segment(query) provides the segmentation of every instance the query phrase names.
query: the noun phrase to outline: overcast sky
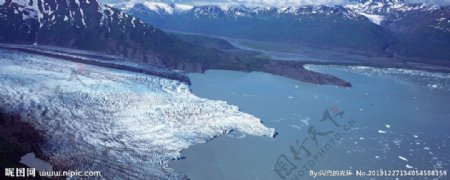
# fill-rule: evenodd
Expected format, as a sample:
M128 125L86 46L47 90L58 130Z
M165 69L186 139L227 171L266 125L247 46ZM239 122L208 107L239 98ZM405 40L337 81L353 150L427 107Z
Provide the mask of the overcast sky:
M202 5L220 4L225 5L227 4L238 5L240 4L250 6L270 6L274 7L281 6L287 6L310 5L328 5L347 4L351 2L351 0L147 0L150 1L161 1L178 2L187 4ZM443 4L447 5L450 4L450 0L405 0L408 2L424 2L428 4L438 4L442 5ZM123 1L128 1L126 0L100 0L101 2L108 3L115 3ZM144 1L142 0L130 0L133 1Z

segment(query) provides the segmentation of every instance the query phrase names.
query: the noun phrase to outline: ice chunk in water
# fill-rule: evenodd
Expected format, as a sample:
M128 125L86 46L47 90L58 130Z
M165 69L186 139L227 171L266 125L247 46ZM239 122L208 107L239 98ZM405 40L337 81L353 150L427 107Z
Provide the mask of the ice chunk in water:
M386 134L387 132L383 130L378 130L378 133L382 134Z
M398 156L398 158L404 161L408 161L408 159L402 156Z

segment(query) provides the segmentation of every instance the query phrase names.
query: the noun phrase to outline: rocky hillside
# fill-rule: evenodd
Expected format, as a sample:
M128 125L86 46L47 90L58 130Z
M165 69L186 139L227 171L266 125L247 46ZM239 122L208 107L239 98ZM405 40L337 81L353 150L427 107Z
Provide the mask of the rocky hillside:
M189 72L201 72L207 69L230 69L243 70L247 67L237 59L226 54L215 50L193 45L169 36L160 30L129 15L123 13L116 9L105 6L94 0L69 0L65 1L53 0L6 0L0 6L0 43L42 44L97 51L120 56L136 61L167 68L183 70Z

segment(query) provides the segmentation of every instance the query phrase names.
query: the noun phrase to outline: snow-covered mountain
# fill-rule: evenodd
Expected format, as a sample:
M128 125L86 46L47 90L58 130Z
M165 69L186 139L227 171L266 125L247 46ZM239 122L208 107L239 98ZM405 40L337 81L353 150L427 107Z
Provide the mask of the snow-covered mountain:
M14 0L10 1L0 1L0 43L36 44L51 45L56 46L96 51L124 57L130 60L137 61L165 68L182 70L188 72L201 72L210 68L233 69L245 69L246 67L235 58L221 52L184 42L168 35L159 29L132 16L110 7L101 4L94 0L69 0L65 1L55 0Z
M442 6L420 3L408 4L401 0L355 0L352 4L330 6L318 5L283 7L248 7L244 6L216 5L194 6L175 2L144 0L131 0L111 5L163 29L229 37L265 41L273 41L301 45L309 45L315 47L353 50L374 55L388 57L395 57L403 59L412 59L416 61L430 60L439 64L450 59L450 54L446 49L450 49L450 6Z
M434 22L436 26L440 26L438 22L442 19L450 20L449 18L450 12L448 7L441 7L441 6L422 3L408 4L401 0L362 0L364 1L359 1L360 3L349 5L344 6L351 10L368 18L374 22L379 22L378 24L385 22L386 25L394 23L414 14L435 14L435 19L425 19ZM450 28L441 28L442 31L450 32Z
M229 105L222 101L212 101L197 97L190 92L188 85L177 81L144 74L77 63L49 57L29 54L11 50L0 49L0 135L4 138L30 148L25 151L33 151L53 165L55 170L101 171L104 179L176 179L176 173L168 167L168 161L182 157L180 151L192 145L204 142L218 135L234 130L257 136L274 136L274 129L265 127L258 118L239 111L237 107Z
M347 12L344 8L340 8L325 6L311 6L289 7L283 7L279 8L273 7L248 7L241 5L237 6L229 5L213 5L195 6L187 4L167 2L166 1L144 0L129 0L114 4L109 4L109 6L112 6L126 12L131 11L135 8L140 8L144 7L148 10L161 14L191 13L198 17L204 16L215 17L220 17L224 15L229 16L236 16L234 17L260 15L269 14L271 15L282 14L305 15L310 14L332 14L337 13L344 14L350 16L354 16L351 12Z
M126 0L119 3L111 4L107 4L126 12L131 10L136 7L137 8L145 7L148 10L161 14L170 14L194 12L194 16L202 16L219 17L219 15L238 16L251 16L268 14L275 15L289 14L294 15L308 15L315 14L334 15L339 14L344 15L350 18L355 18L359 16L364 16L376 24L380 24L384 20L386 15L396 14L419 10L422 12L427 12L439 9L440 7L436 5L428 5L424 3L407 4L402 0L355 0L354 3L342 6L328 6L324 5L304 6L274 7L248 7L241 5L237 6L229 5L216 5L195 6L184 3L176 3L172 1L156 0Z

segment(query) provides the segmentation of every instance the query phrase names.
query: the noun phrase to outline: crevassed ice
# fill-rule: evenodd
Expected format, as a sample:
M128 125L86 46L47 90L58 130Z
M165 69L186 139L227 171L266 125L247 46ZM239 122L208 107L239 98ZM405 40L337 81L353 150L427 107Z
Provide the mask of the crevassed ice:
M265 127L258 118L239 111L236 106L227 105L225 101L213 101L194 96L187 85L174 81L147 75L86 65L35 55L29 55L12 51L0 50L0 100L0 107L7 112L19 112L22 118L37 129L42 131L46 141L39 144L44 156L48 157L50 163L57 167L62 167L72 170L100 170L106 179L123 178L137 179L145 177L170 178L174 172L166 167L170 160L180 157L180 151L196 143L202 143L218 135L234 130L256 136L274 136L274 129Z

